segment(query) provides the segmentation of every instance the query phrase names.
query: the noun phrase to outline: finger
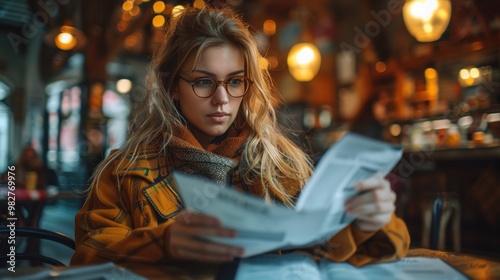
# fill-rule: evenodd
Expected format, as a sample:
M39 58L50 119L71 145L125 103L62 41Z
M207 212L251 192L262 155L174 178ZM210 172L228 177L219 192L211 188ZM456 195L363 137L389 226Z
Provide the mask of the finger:
M364 193L352 198L345 203L345 210L349 215L356 216L381 213L386 213L395 211L395 194L391 191L369 191L371 192Z
M392 216L393 215L388 213L386 214L381 214L375 215L363 216L355 220L365 224L374 225L378 225L382 227L383 226L387 224L390 220Z
M380 174L373 176L365 180L359 181L354 187L356 190L361 192L376 189L390 189L390 185L389 181L384 178Z
M375 190L363 192L356 195L352 197L345 202L345 208L348 209L360 206L360 205L369 204L376 203L374 204L381 203L389 203L393 204L396 199L396 194L390 189L375 189Z
M200 261L219 262L230 261L236 257L239 257L243 255L243 249L238 247L234 247L227 245L215 243L203 239L191 238L182 235L178 235L171 238L168 249L170 253L174 258L187 260L187 259Z
M383 213L379 214L365 215L358 218L356 219L368 223L379 223L389 221L392 215L392 213Z
M346 213L351 216L353 216L357 218L363 218L368 217L365 219L370 219L370 216L377 215L391 214L395 211L395 207L393 203L389 203L377 204L373 203L371 204L364 204L357 207L351 208L346 209Z
M221 224L217 218L206 215L199 213L189 211L185 211L177 216L175 219L182 223L186 225L200 225L213 226L217 226Z

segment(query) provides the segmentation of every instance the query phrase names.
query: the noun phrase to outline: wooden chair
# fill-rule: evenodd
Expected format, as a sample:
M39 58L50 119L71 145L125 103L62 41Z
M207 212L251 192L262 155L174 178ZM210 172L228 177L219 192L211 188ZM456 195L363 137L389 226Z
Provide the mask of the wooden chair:
M52 241L66 246L74 250L75 248L75 241L68 236L61 233L39 228L21 227L16 227L13 229L3 225L0 229L0 262L4 264L9 261L10 257L8 254L12 245L8 242L10 236L15 236L16 240L15 246L19 248L19 237L25 237L29 240L34 239L38 240L43 239ZM48 256L43 255L41 252L31 252L16 252L15 257L16 261L22 260L26 260L30 261L31 266L36 266L43 263L58 266L66 266L60 261Z

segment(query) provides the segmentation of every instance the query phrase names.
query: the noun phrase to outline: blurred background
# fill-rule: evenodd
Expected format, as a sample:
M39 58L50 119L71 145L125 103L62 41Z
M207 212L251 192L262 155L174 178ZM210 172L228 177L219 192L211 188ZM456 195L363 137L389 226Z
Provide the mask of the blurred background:
M292 128L304 135L303 147L316 160L348 130L404 146L404 158L388 177L398 194L398 214L409 224L413 246L425 246L426 230L429 226L424 217L435 197L444 195L447 200L444 248L500 259L500 167L500 2L488 0L235 0L192 1L158 0L0 0L0 171L5 172L8 166L22 164L21 157L26 147L34 148L36 161L44 169L36 175L38 182L30 187L30 169L19 179L27 187L61 194L84 190L95 167L113 148L119 147L126 137L131 108L141 98L146 68L152 54L163 38L165 25L176 10L187 4L229 5L240 13L251 26L263 57L262 66L268 67L287 106L279 110L296 123ZM65 215L67 222L58 229L72 235L72 217L83 200L62 196L45 201L40 223L52 227L59 227L53 221Z

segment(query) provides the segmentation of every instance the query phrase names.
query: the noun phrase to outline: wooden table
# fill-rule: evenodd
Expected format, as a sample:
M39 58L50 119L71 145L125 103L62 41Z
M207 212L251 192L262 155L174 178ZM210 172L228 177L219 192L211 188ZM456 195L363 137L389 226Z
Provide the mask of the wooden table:
M453 252L448 252L425 249L411 249L407 256L412 257L420 256L425 257L432 257L439 258L455 268L467 276L471 279L500 279L500 262L496 262L483 259Z

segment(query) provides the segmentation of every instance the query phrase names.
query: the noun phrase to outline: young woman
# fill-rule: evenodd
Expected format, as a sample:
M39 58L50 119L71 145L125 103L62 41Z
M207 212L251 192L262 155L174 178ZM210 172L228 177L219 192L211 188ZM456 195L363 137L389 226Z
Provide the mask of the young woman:
M77 248L71 264L85 264L109 261L118 262L165 262L183 260L192 260L206 262L225 262L241 255L243 249L206 241L198 237L210 235L228 237L234 236L235 232L221 226L217 219L184 210L171 175L173 170L195 174L220 183L229 183L240 190L260 197L270 203L282 203L293 208L294 200L312 172L312 165L303 152L279 131L274 107L277 95L267 70L259 67L260 56L255 42L245 23L231 10L206 7L201 9L187 7L185 11L170 20L163 45L154 56L148 75L143 103L138 106L130 125L129 137L123 147L109 155L97 168L86 202L75 218ZM409 244L409 236L405 224L393 214L395 197L387 180L376 177L357 184L360 194L346 202L346 211L357 219L323 246L314 248L316 253L333 261L347 261L359 265L371 262L398 259L406 254Z

